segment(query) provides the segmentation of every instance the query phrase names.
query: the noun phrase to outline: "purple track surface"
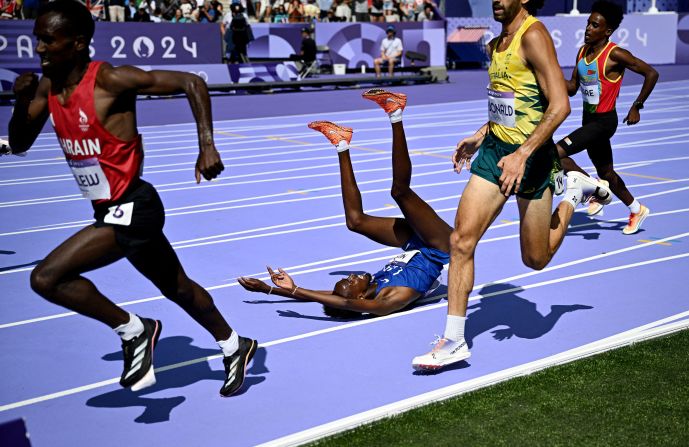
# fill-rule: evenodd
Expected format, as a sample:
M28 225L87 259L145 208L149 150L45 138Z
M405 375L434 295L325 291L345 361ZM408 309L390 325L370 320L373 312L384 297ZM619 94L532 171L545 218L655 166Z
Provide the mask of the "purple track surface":
M166 232L190 276L211 291L220 310L241 334L259 339L260 345L241 394L226 400L217 395L224 374L215 343L209 335L123 261L88 274L102 292L129 311L161 319L165 326L156 352L157 386L136 393L118 388L121 360L118 339L108 328L42 300L28 288L31 268L60 242L91 221L90 203L81 198L52 132L42 134L26 158L7 157L0 160L0 291L0 371L0 422L24 416L34 447L127 444L244 446L260 444L434 390L537 360L676 315L684 319L689 308L686 278L689 267L689 129L689 82L677 74L662 78L635 127L620 126L613 142L616 167L635 196L652 210L640 233L626 237L621 232L629 211L617 200L605 208L604 215L590 220L583 211L576 213L566 239L548 269L532 272L520 263L517 207L511 199L484 238L477 252L476 289L471 297L467 334L474 356L442 374L418 375L411 370L411 358L428 350L434 334L443 332L445 316L444 285L433 298L410 310L385 318L341 321L325 318L319 305L246 292L234 282L238 276L262 276L266 264L287 269L301 286L326 289L347 272L375 271L397 252L349 232L344 224L336 154L320 135L305 127L310 120L325 119L355 127L352 156L367 212L390 217L399 213L390 196L390 130L387 118L354 90L214 98L216 142L228 169L218 181L197 186L192 179L197 137L184 100L141 101L139 115L147 154L144 178L157 187L167 208ZM452 174L449 159L456 141L485 122L485 73L453 73L454 84L404 87L410 98L404 121L414 166L413 186L449 223L453 220L458 198L469 176ZM626 82L618 102L621 120L638 92L638 84ZM572 99L573 114L555 134L558 138L578 127L581 111L580 98ZM576 157L582 166L592 169L584 153Z

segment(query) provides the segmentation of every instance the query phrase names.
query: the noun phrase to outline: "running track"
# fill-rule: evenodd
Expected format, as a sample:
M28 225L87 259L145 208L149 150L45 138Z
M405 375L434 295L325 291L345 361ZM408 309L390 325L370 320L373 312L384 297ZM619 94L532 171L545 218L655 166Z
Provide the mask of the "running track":
M44 301L29 290L28 279L32 266L60 242L90 221L90 204L81 198L52 133L41 134L27 158L7 157L0 160L0 347L0 422L24 416L34 446L114 445L137 444L232 446L298 442L369 419L613 346L688 324L689 220L689 80L659 83L635 127L620 126L614 141L616 165L633 193L653 211L639 234L622 236L628 210L616 200L597 220L578 212L560 251L545 271L529 271L519 260L517 206L510 200L478 248L476 279L467 329L473 357L443 374L417 375L410 368L411 357L427 350L434 334L443 332L446 303L442 286L436 297L408 311L383 318L342 321L326 319L318 305L245 292L234 280L239 276L264 276L265 264L286 268L303 287L327 288L348 271L375 271L397 252L347 231L343 219L336 154L320 135L305 128L310 120L327 119L355 127L352 154L366 210L379 215L394 216L399 213L390 197L390 130L387 118L377 109L216 122L216 143L228 168L218 181L197 186L193 181L196 141L193 123L142 128L146 150L145 178L159 189L167 210L166 232L191 277L211 291L220 309L238 331L261 341L242 394L226 400L217 395L224 374L216 345L202 329L122 261L88 275L104 293L129 311L163 320L164 329L156 354L158 385L136 394L118 387L121 364L118 340L107 328ZM413 187L450 223L468 176L452 174L449 157L456 141L485 122L485 100L414 106L413 94L404 120L414 165ZM581 112L580 100L572 100L573 114L555 135L559 137L577 127ZM623 86L619 109L621 120L639 90ZM161 100L160 113L171 113ZM590 168L584 154L576 159Z

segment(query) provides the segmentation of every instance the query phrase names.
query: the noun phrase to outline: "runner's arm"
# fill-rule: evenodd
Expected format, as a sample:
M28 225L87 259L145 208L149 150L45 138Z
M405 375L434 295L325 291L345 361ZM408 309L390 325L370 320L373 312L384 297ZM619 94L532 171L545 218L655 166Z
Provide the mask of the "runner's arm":
M39 80L35 74L26 72L19 76L15 81L13 89L16 99L11 119L8 126L9 142L12 153L22 153L28 150L32 145L45 124L49 116L48 105L48 95L51 82L46 78Z
M570 106L564 77L558 63L553 43L549 33L543 24L539 22L531 26L524 35L522 39L522 47L525 59L533 68L539 85L547 100L548 105L540 122L534 131L517 151L528 157L552 137L554 132L570 113Z
M198 76L190 73L161 70L146 71L131 66L109 67L100 72L98 77L103 76L102 83L105 89L117 96L122 93L134 91L138 94L161 95L179 94L184 93L189 101L197 126L200 152L196 167L196 179L198 184L201 174L207 181L217 177L224 168L214 144L211 108L207 86L204 80Z
M623 122L627 122L630 125L635 124L640 120L638 104L643 104L650 95L654 88L659 76L658 72L651 66L642 60L634 56L627 50L617 47L610 52L610 59L623 67L643 76L644 80L641 90Z
M296 286L291 290L279 287L272 287L260 280L253 278L239 278L238 281L246 290L291 298L303 301L315 302L338 309L364 313L369 313L380 316L387 315L403 308L419 296L419 292L407 287L391 287L385 288L373 299L348 299L327 291L317 291Z
M291 292L291 290L284 288L271 286L260 279L247 277L238 277L238 283L247 291L263 293L270 295L274 295L291 298L296 298ZM328 295L332 293L328 291L320 291L310 290L313 292ZM302 291L306 289L298 288Z

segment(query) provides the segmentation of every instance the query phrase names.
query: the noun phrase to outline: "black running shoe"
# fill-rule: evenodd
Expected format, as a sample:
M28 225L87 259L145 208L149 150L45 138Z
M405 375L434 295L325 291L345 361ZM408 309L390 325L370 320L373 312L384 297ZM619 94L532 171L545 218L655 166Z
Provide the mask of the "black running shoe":
M121 387L130 388L134 391L138 391L149 386L155 385L156 381L153 366L153 352L160 335L162 328L162 323L156 320L141 318L144 328L144 332L140 335L128 341L123 341L122 345L124 357L124 369L120 381Z
M245 338L240 336L238 344L239 344L238 350L232 355L223 358L226 376L225 381L220 391L221 395L227 397L239 391L244 381L247 365L254 355L257 348L257 341L249 338Z

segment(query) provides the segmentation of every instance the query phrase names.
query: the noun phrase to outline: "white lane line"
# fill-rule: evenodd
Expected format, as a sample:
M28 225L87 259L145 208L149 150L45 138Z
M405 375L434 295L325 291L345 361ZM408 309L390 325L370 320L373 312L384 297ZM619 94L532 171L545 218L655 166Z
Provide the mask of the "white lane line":
M294 195L288 192L267 195L257 196L218 202L212 202L185 207L167 208L167 212L185 209L198 208L236 202L244 201L289 195ZM631 162L621 163L617 165L617 169L628 169L638 163L653 163L688 160L689 157L673 157L671 158L660 158ZM73 198L82 199L81 195L71 195L67 196L59 196L51 198L27 199L18 201L0 202L0 205L7 204L12 204L45 200L51 202L55 199L68 198ZM93 220L80 220L78 221L66 222L55 224L32 227L26 229L43 228L53 226L60 226L71 223L76 224L90 223ZM312 192L340 188L340 184L302 190L302 192ZM358 182L362 185L374 182L392 180L389 178L370 181ZM593 169L593 166L583 166L584 169L589 170ZM158 188L165 187L165 184L156 186ZM628 187L640 186L642 185L628 185ZM468 181L461 179L458 183ZM677 183L686 179L678 179ZM355 154L359 156L365 154ZM361 160L362 163L367 160ZM70 179L73 176L69 175Z
M265 228L272 229L299 224L303 222L296 222L267 227L199 238L185 241L172 242L172 246L176 249L188 248L229 242L290 233L316 230L326 228L330 228L345 225L341 223L317 226L279 232L264 233L257 235L209 241L211 239L216 239L227 235L238 234L245 234L249 232L261 231ZM684 187L645 195L637 196L637 198L646 198L685 190L689 187ZM649 217L657 217L670 214L674 214L689 211L689 209L679 209L669 211L652 213ZM35 268L33 266L3 271L0 272L0 276L3 275L30 271ZM502 224L495 224L489 227L489 230L518 224L519 221ZM596 225L600 222L594 221L586 224L572 225L568 228L572 229ZM440 213L444 212L455 211L456 207L437 209L436 212ZM516 234L495 239L493 240L501 240L518 237L520 235ZM429 203L453 198L449 196L430 200ZM627 218L616 218L606 222L623 222ZM65 228L77 227L82 225L74 225L47 229L50 230ZM609 206L620 204L620 201L613 201ZM390 208L384 207L376 210L387 210ZM188 243L193 241L206 241L199 243ZM512 199L506 203L512 203L516 200ZM659 183L668 183L676 181L658 182ZM312 219L308 221L317 221L321 219ZM647 185L652 185L656 183L644 184ZM480 243L487 241L483 240Z
M227 159L224 160L229 168L234 172L239 168L258 166L262 167L275 164L282 165L293 163L313 162L320 160L334 161L333 155L321 156L301 158L281 159L242 163L233 163L229 164ZM244 174L225 176L218 179L220 181L259 176L273 175L277 173L306 171L328 167L340 166L337 162L320 165L304 165L283 170L269 169ZM17 185L73 181L73 174L64 174L39 177L19 178L0 180L0 186L17 186ZM185 172L189 173L193 171L195 160L180 163L169 163L145 167L144 176L164 173ZM390 155L373 154L369 152L358 152L351 155L355 160L356 164L390 160ZM449 164L449 157L452 150L447 148L428 147L410 150L410 156L416 158L426 156L430 154L438 154L447 153L448 161L445 163ZM165 167L179 167L183 167L174 169L161 169Z
M410 112L405 120L409 121L416 119L430 117L446 116L446 111L441 110L431 112L414 114ZM181 132L183 133L187 132L183 130L173 131L168 129L154 131L142 132L147 139L156 138L155 134L164 134L160 136L165 139L170 132ZM649 110L646 114L663 113L674 109L683 110L686 106L680 105L671 108L663 107ZM660 97L652 97L646 103L651 104L661 105L665 101L672 101L671 99ZM250 130L263 131L265 126L256 126L248 128L240 129L234 128L227 130L234 133ZM359 115L363 112L369 112L375 109L364 109L360 111L345 111L336 113L352 114ZM460 112L468 114L472 112L483 110L480 107L476 108L460 108ZM370 122L370 118L349 119L347 123L364 122ZM477 103L481 101L460 101L447 104L454 105L459 105ZM286 124L277 125L277 127L301 127L304 123ZM195 143L197 139L184 140L180 140L178 135L172 135L171 138L176 138L177 142L186 142ZM237 123L244 120L225 120L215 122L217 127L219 123ZM458 121L467 121L466 124L474 123L482 121L475 118L469 118ZM217 137L220 146L228 136L220 134ZM150 127L157 129L161 127L166 127L171 125L163 125L161 126L140 126L140 130ZM427 104L425 105L411 106L406 110L412 110L416 108L433 106ZM619 96L635 96L637 93L628 92L624 92ZM146 144L169 144L166 142L152 141ZM446 123L435 123L432 125L441 127L449 125ZM54 136L48 132L40 136L47 135L56 143ZM624 108L627 104L626 101L620 100L619 105ZM181 123L170 126L183 125L192 126L194 123ZM22 162L32 164L40 160L27 160ZM243 135L229 138L246 138ZM456 119L450 124L457 126ZM258 120L267 120L267 118L254 118ZM187 148L197 148L193 144ZM41 148L47 146L37 145L36 147ZM444 104L437 104L441 109ZM379 130L387 129L387 127L381 127ZM419 127L424 127L424 124L418 124ZM576 111L580 108L576 107L572 110ZM413 130L413 124L408 127ZM570 125L567 121L564 126ZM289 115L280 118L291 117ZM365 129L364 131L369 131L372 129ZM660 91L657 87L655 91ZM47 159L43 161L48 161L52 159ZM309 135L300 133L300 135ZM310 116L308 115L299 115L302 116ZM276 127L273 123L272 127ZM675 103L677 98L674 98Z
M340 176L339 171L322 173L313 173L302 175L278 177L274 178L237 181L228 181L233 178L219 179L197 185L195 181L186 181L162 184L156 185L156 189L160 193L176 191L181 191L190 192L196 190L202 190L206 188L229 187L252 184L271 183L281 181L285 181L309 179L317 177L325 177ZM47 197L18 201L0 202L0 207L21 206L79 200L83 198L80 193L69 196ZM447 166L447 168L436 171L428 171L414 174L414 177L451 172L451 167L448 161L428 163L416 163L415 168ZM357 173L384 172L390 172L390 166L379 168L357 169ZM62 199L59 197L66 197Z
M682 134L615 144L615 150L629 149L639 147L645 147L657 143L662 143L663 147L671 145L688 143L688 140L667 141L676 138L680 138L689 134ZM21 179L14 179L0 180L0 186L12 186L30 183L43 183L61 181L71 181L71 174L66 174L59 176L50 176L45 180L30 181ZM260 162L237 164L237 166L272 164L278 164L291 162L309 161L326 158L324 157L308 157L300 159L276 160L268 160L264 163ZM213 186L228 186L227 181L237 178L267 175L272 175L272 171L265 171L260 173L254 173L220 178L212 183ZM158 166L187 166L187 169L183 168L154 171L156 170L146 171L146 174L158 174L174 172L185 172L194 164L190 161L181 163L169 163ZM451 153L451 149L423 148L411 150L412 157L434 154ZM165 186L184 185L183 190L197 191L209 185L205 184L200 186L191 181L178 182L158 185ZM26 204L30 203L38 205L55 203L53 196L34 199L27 199ZM73 201L82 197L78 193L63 197L70 197L74 199L58 200L57 202ZM319 167L307 167L291 168L295 171L315 169ZM159 192L177 191L181 188L166 190L162 190ZM386 157L373 159L368 161L386 160ZM365 156L370 154L358 153L354 156ZM321 149L314 149L307 152L315 152ZM679 161L683 157L674 157ZM65 164L61 161L53 164ZM292 172L288 169L282 172ZM360 160L363 162L368 160Z
M436 109L442 109L439 111L435 110L427 113L439 113L458 112L457 107L472 104L485 104L485 99L465 100L428 104L407 105L407 116L417 114L412 111L431 108ZM156 125L138 126L146 134L162 134L170 132L196 132L196 124L192 122L161 124ZM240 128L241 123L252 123L256 122L263 123L267 120L264 116L255 118L239 118L213 121L215 129L224 124L235 126L230 131L264 130L266 125L261 124ZM655 94L688 90L689 86L673 86L677 84L686 83L685 80L659 82L656 86L653 95L647 100L649 104L656 101L660 101L661 97ZM375 107L362 107L361 109L327 112L330 116L373 114L380 117L380 110ZM624 85L620 94L621 98L629 97L633 99L638 95L638 85ZM293 114L276 117L283 121L293 119L301 119L314 116L313 112L305 114ZM54 134L50 132L45 132L38 135L37 140L51 140L57 144ZM623 106L630 105L632 101L619 100L618 105ZM663 96L662 99L677 99L677 95ZM295 120L294 126L301 126L304 122ZM580 110L581 106L577 105L572 110ZM188 127L188 129L170 129L181 127ZM369 121L371 118L364 118L360 121ZM441 110L445 107L449 110Z
M301 202L338 197L340 197L340 193L335 194L323 195L311 197L304 197L261 202L241 205L237 205L178 212L167 211L166 217L195 214L270 205ZM83 220L14 231L0 233L0 237L51 231L81 227L92 222L92 220ZM171 244L176 248L186 248L240 240L244 238L235 238L212 242L178 246L186 241L179 241ZM276 235L333 227L338 225L331 224L322 226L310 227L294 231L266 233L264 236ZM689 187L684 187L638 196L637 199L652 197L687 190ZM683 179L654 182L636 185L628 185L628 188L674 183L689 181L688 179ZM433 187L466 182L466 180L415 185L413 187L418 190L427 187ZM374 193L387 192L388 188L377 189L362 191L362 195ZM293 223L282 224L265 228L271 229L299 224L304 221ZM10 273L30 270L33 268L27 268L0 272L0 275ZM440 198L430 199L429 203L452 198L452 195ZM250 229L226 234L242 234L248 232L259 231ZM360 182L361 184L384 181L389 181L389 179ZM453 210L454 208L436 209L437 213ZM439 172L416 174L416 177L427 175L434 175ZM222 237L225 235L216 235L200 239L210 239ZM172 210L193 208L197 206L191 206L171 209ZM294 195L290 192L278 194L275 196ZM389 209L385 207L368 211L381 211ZM339 188L339 184L335 186L317 189ZM620 201L613 201L609 206L621 203ZM246 238L249 239L263 236L258 235ZM311 219L307 221L316 221L320 219ZM454 197L458 198L462 195L458 194ZM240 200L226 201L227 202L235 202ZM303 190L308 193L313 190ZM507 202L514 203L514 199Z
M689 321L682 321L659 327L651 328L651 325L663 324L669 318L665 318L560 353L527 363L502 370L418 395L317 426L257 445L257 447L285 447L302 445L352 429L426 405L448 399L518 377L531 374L551 367L564 364L643 341L671 334L689 328ZM675 318L689 314L689 312L683 312L670 317Z
M312 196L314 197L300 197L288 199L283 197L294 197L300 193L304 193L334 189L336 187L324 187L318 188L300 190L297 192L288 192L272 194L263 196L204 204L199 206L192 205L174 208L169 208L166 213L166 217L185 215L261 206L309 201L336 197L340 197L339 193L335 194ZM93 219L89 219L32 227L5 233L0 233L0 236L16 235L36 232L79 227L85 224L93 223ZM280 200L266 201L231 206L202 209L195 209L202 207L212 206L225 203L237 203L260 199L262 198L281 198ZM419 184L413 185L413 189L420 189L447 185L464 183L466 180L455 182L454 181ZM389 192L389 187L384 188L370 189L360 192L363 194L371 194L385 192ZM446 170L416 174L416 177L427 176L431 176L441 173L446 173ZM373 181L359 182L360 185L386 182L390 179L378 179ZM458 193L455 197L459 197Z
M347 323L341 325L262 343L258 345L264 348L279 345L360 326L372 324L394 318L398 318L415 313L423 312L448 306L445 302L437 305L427 306L376 318ZM658 258L640 262L627 264L605 269L588 272L533 284L525 285L518 289L522 291L535 288L604 274L617 271L681 259L689 256L689 252L676 255ZM14 409L63 397L94 389L118 383L119 377L44 395L7 404L0 406L0 412L8 411ZM217 354L161 367L155 369L155 372L159 373L221 358L223 354ZM490 297L513 292L513 290L494 292ZM469 300L472 301L481 299L486 296L479 295ZM655 321L649 324L654 325L659 322Z
M331 262L358 257L368 254L399 250L395 247L386 247L380 249L293 266L284 267L292 276L296 276L320 271L389 259L389 255L374 258L364 259L342 264L329 265ZM645 243L633 245L629 247L610 251L603 254L584 258L571 262L548 267L538 271L533 271L505 279L512 280L527 277L566 267L576 263L599 259L652 246L669 240L676 239L689 235L689 233L681 233ZM0 329L2 329L75 315L74 311L1 324ZM161 295L152 297L118 303L118 307L164 299ZM481 239L480 244L500 241L519 237L518 233L494 238ZM657 217L689 211L689 207L684 209L653 213L649 217ZM237 282L206 287L207 291L215 290L238 286ZM569 227L573 228L581 228L598 225L598 222L590 222ZM242 276L258 277L263 280L269 280L263 271L255 274L243 275ZM505 227L518 224L516 221L511 223L492 225L489 229ZM0 274L5 274L33 270L33 266L24 269L2 272ZM316 265L321 267L297 271L291 271L298 268L310 267ZM475 290L491 283L474 286ZM623 221L627 219L621 218L612 221Z
M293 149L295 144L279 144L294 138L306 139L314 138L318 135L302 134L283 136L272 142L259 139L255 141L257 143L265 142L267 146L253 147L248 149L232 150L221 149L225 146L233 144L248 144L253 142L220 142L216 144L220 152L224 157L226 162L256 158L275 157L275 150L282 148L291 148L290 153L299 153L314 152L323 149L323 143L319 140L306 144L300 144L300 147L319 146L311 149ZM450 133L432 133L424 132L420 135L409 134L406 139L410 142L423 140L431 138L460 137L469 131L460 131L457 127L466 123L458 122L444 122L430 125L407 125L406 129L413 132L417 127L422 130L432 127L449 127L456 130ZM160 150L154 149L146 150L146 159L178 157L190 157L189 163L193 162L196 156L197 145L177 146ZM9 161L0 164L0 168L23 168L35 166L60 166L65 164L62 155L57 157L37 159ZM623 127L616 133L618 137L640 133L646 133L659 132L666 133L672 130L667 128L667 120L658 120L658 122L644 122L643 125L648 126L662 123L665 127L664 129L656 129L640 130L643 124L638 124L633 131ZM356 141L358 146L374 146L380 144L389 144L391 138L387 137ZM256 152L262 151L268 153L230 157L225 157L228 153L243 152L247 151ZM360 129L358 133L374 132L381 133L389 131L389 127ZM558 135L562 130L578 128L580 124L567 121L558 130ZM685 134L677 134L664 137L661 140L685 136ZM473 119L467 126L478 124L485 120ZM160 152L169 152L186 150L182 152L161 154ZM614 148L619 144L615 139ZM178 140L173 144L179 144Z

